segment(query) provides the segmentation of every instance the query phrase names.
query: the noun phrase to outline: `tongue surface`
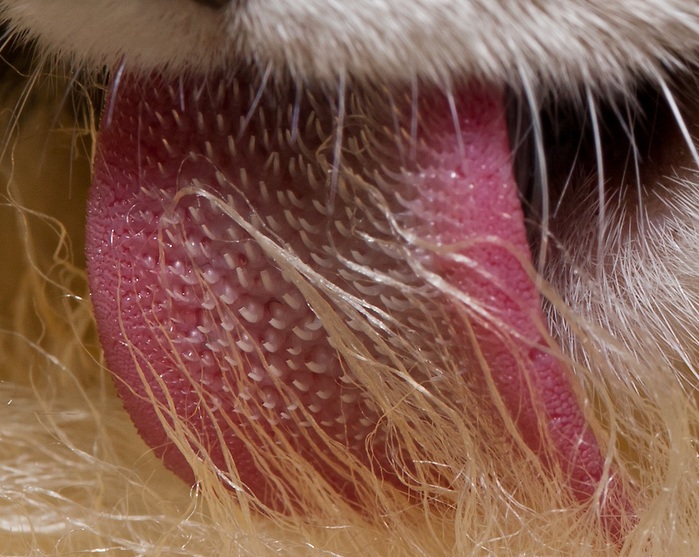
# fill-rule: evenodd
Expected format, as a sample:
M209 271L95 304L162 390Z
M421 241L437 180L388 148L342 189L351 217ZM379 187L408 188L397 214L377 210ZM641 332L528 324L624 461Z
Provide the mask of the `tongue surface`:
M490 379L526 444L544 459L548 466L559 465L577 498L584 500L592 495L603 475L603 459L595 438L585 421L567 377L567 371L548 344L538 290L527 269L531 259L518 191L512 172L511 153L501 97L485 94L458 98L459 129L455 130L452 114L445 101L424 107L430 116L422 129L431 148L422 153L417 190L426 197L432 231L427 234L443 245L450 246L449 253L436 263L436 272L458 291L472 300L472 310L482 317L462 316L456 318L456 326L473 350L472 359L479 359L486 375L484 389Z
M192 482L192 470L167 433L168 425L185 421L193 449L225 471L232 461L243 484L270 505L286 472L283 458L260 459L260 455L296 450L321 471L335 489L353 497L349 473L321 440L328 438L348 448L355 458L391 476L376 411L353 380L299 283L255 239L262 228L323 277L398 318L412 310L402 292L369 280L356 267L383 269L399 265L386 250L359 239L368 221L378 230L390 229L381 212L354 213L363 202L341 176L338 182L315 169L317 155L327 143L330 117L312 112L318 108L257 99L236 81L192 89L185 84L168 85L157 79L143 81L126 79L109 105L99 138L93 186L88 212L88 268L96 317L107 360L116 377L117 388L141 435L173 471ZM577 498L589 498L602 477L603 459L579 409L562 365L548 353L538 292L525 267L530 259L522 213L513 177L502 101L498 94L468 91L456 96L451 103L439 96L419 102L413 133L418 139L394 156L405 162L397 176L395 190L410 192L399 203L417 235L440 248L425 260L433 277L453 293L452 325L469 354L466 372L483 376L474 383L498 396L525 443L551 466L560 466ZM367 351L382 358L377 348Z

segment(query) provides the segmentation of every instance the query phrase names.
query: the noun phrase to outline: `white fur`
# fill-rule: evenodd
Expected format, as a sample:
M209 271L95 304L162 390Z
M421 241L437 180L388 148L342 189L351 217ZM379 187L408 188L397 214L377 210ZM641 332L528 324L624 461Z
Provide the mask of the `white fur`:
M12 28L26 33L51 50L73 56L81 63L113 66L121 61L134 68L170 67L175 71L227 70L236 65L251 63L280 72L289 70L301 79L334 80L345 73L360 79L402 80L415 76L441 81L459 79L473 74L499 80L518 81L522 78L552 84L618 87L640 75L657 75L681 62L676 56L699 48L699 4L690 0L600 0L572 1L544 0L533 2L513 0L258 0L234 1L218 12L188 0L3 0L0 4L4 17L12 21Z

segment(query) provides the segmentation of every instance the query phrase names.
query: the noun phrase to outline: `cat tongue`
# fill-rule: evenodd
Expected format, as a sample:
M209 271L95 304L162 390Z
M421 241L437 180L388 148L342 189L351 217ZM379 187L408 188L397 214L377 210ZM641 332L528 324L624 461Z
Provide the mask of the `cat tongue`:
M464 90L452 98L422 93L418 105L377 116L386 119L384 130L410 130L384 145L387 160L401 160L400 169L375 180L376 196L351 186L381 174L380 149L359 132L352 136L352 105L338 117L311 97L287 101L233 79L195 87L182 81L170 85L158 77L147 79L124 78L106 108L98 141L93 187L88 210L87 259L94 308L105 354L123 401L141 435L173 471L192 482L192 470L166 430L184 421L193 450L225 471L234 466L242 483L272 506L287 473L283 451L298 450L339 491L353 496L348 465L328 446L327 437L347 447L355 458L391 475L382 434L375 431L380 416L351 375L351 367L340 356L298 277L280 270L281 262L260 239L261 233L283 245L322 279L340 284L347 296L366 301L401 320L421 321L402 292L380 282L371 283L360 268L371 268L386 276L406 262L364 239L370 222L374 239L384 233L387 246L396 242L390 219L366 206L379 196L400 209L400 225L435 248L423 261L428 279L448 293L456 353L469 352L463 369L506 410L521 439L551 466L561 466L577 498L589 498L602 476L603 460L568 382L566 369L548 352L538 292L528 270L530 254L512 166L501 94L475 89ZM361 164L356 145L345 158L345 171L319 170L318 160L337 161L335 121L345 122L344 145L363 141L375 153ZM365 349L378 361L385 356L370 346Z

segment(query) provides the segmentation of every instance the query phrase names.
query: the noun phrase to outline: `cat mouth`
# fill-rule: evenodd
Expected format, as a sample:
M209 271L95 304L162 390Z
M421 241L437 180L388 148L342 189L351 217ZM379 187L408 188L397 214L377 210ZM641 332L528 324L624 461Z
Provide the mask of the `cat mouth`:
M540 101L525 99L519 94L510 94L509 127L514 149L514 166L529 227L530 242L535 253L541 248L542 236L566 236L570 218L580 214L581 206L588 207L586 215L590 220L602 218L601 214L618 215L627 235L644 225L660 224L678 213L669 201L670 193L678 188L681 181L694 178L697 156L691 135L697 119L697 107L690 94L696 79L688 72L678 74L659 82L643 81L634 89L607 95L588 92L580 98L550 94ZM531 105L537 106L536 113L532 113Z
M193 482L192 459L211 462L228 486L254 494L265 506L284 509L303 496L294 477L303 473L287 469L289 452L299 455L334 490L353 500L361 499L356 470L369 469L387 483L410 493L415 463L425 460L392 426L391 413L422 389L437 397L450 397L442 385L457 385L519 443L540 456L545 467L563 472L576 499L590 500L606 472L602 453L581 412L566 369L546 331L518 192L527 179L515 181L503 92L495 87L473 83L447 92L428 86L375 90L344 88L335 93L241 76L203 79L119 76L104 109L88 215L87 258L94 307L102 343L119 392L142 437L184 481ZM172 442L182 426L188 446ZM384 400L375 394L392 390L401 396Z

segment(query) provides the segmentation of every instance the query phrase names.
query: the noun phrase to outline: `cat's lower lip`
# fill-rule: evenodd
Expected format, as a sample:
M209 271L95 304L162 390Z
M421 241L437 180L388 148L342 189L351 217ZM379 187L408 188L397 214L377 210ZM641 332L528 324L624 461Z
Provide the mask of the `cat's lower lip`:
M446 94L432 89L390 93L351 91L328 100L323 93L254 85L243 79L165 82L157 77L142 79L125 76L109 101L100 136L88 221L88 266L96 315L106 356L126 405L142 435L170 468L190 482L192 453L213 461L227 481L241 482L267 504L278 505L279 490L301 496L283 456L296 450L338 491L356 498L356 466L370 466L399 486L393 455L407 450L390 428L390 411L373 392L383 380L370 375L411 369L413 381L429 387L446 343L470 387L499 400L492 405L493 419L513 420L523 441L553 467L561 467L577 497L590 498L603 474L603 457L579 410L564 369L547 346L515 184L500 92L476 87ZM186 459L171 441L183 423L192 449ZM509 415L496 418L498 403L503 403ZM443 338L427 337L436 326Z

